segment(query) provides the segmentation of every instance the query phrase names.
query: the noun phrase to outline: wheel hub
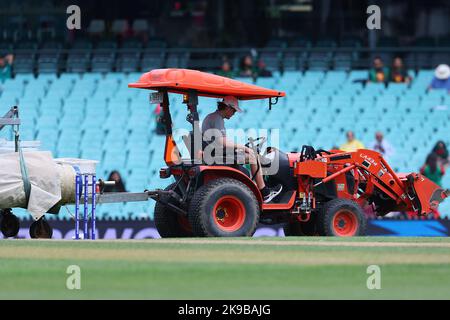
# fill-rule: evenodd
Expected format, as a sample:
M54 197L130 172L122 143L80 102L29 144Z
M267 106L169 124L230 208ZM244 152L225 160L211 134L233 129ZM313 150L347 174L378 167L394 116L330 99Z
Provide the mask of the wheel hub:
M225 208L219 207L216 212L216 219L221 222L224 222L226 217L228 216L227 211L227 209Z
M227 195L220 198L216 203L213 209L214 220L216 224L222 231L229 232L233 232L239 230L244 223L246 214L245 213L245 206L239 198L229 195Z
M336 235L341 236L353 236L356 232L358 228L358 224L359 224L355 215L353 212L346 210L342 210L338 212L337 212L333 219L333 225Z
M339 219L338 224L338 228L343 229L345 227L346 223L344 219Z

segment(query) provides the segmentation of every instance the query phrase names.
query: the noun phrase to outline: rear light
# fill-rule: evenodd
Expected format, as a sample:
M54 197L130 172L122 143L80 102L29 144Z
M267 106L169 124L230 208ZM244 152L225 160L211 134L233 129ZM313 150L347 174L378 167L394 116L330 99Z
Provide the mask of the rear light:
M159 172L160 178L163 179L169 178L171 175L170 168L166 167L168 168L161 168Z

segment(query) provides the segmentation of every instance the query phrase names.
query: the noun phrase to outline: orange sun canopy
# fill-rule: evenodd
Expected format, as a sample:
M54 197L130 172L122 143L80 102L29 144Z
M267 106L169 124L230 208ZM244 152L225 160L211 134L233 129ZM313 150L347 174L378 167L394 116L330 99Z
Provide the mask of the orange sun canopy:
M285 97L285 92L265 88L224 77L208 73L195 70L183 69L156 69L143 74L137 82L128 84L129 88L138 88L154 90L167 90L167 92L184 94L191 90L195 90L199 96L213 97L220 98L229 95L234 96L241 100L261 99L275 97Z

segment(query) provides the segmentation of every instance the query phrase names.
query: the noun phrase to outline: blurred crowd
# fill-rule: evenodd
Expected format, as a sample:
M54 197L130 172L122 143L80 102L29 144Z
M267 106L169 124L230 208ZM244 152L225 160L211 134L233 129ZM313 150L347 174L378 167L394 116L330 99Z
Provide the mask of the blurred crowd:
M382 83L386 85L389 83L404 83L408 84L412 82L413 78L408 72L408 68L406 67L402 58L398 56L394 58L388 67L380 56L375 56L372 62L372 65L369 70L367 78L354 80L355 82L368 83ZM267 69L263 59L257 58L254 54L241 57L238 69L234 67L228 58L224 58L220 69L217 74L228 78L245 77L252 78L254 82L260 77L272 77L272 72ZM441 89L446 90L450 93L450 67L446 64L439 64L436 68L427 90Z
M392 62L391 67L386 67L381 57L378 56L373 59L372 66L369 72L368 79L364 82L382 83L386 84L390 82L397 83L410 83L412 79L411 75L408 74L408 70L405 66L401 57L395 57ZM446 90L450 92L450 67L446 64L439 64L435 70L434 75L427 89L429 90L440 89Z
M372 67L369 71L367 82L382 83L394 82L397 83L410 83L412 79L408 74L405 66L402 59L399 57L395 57L392 63L391 67L387 67L383 61L381 57L378 56L373 59Z
M272 77L272 72L266 68L264 61L260 58L255 61L255 58L251 55L245 55L240 60L239 67L238 71L234 71L234 69L230 61L226 58L224 58L222 65L220 69L217 74L223 76L230 78L241 77L247 77L252 78L255 82L258 77Z

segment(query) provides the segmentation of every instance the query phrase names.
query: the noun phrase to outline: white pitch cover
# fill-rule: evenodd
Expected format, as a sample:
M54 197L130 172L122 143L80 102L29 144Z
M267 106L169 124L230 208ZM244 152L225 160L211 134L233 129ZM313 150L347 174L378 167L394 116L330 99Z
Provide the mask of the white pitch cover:
M31 184L31 189L28 207L26 207L26 200L20 166L19 157L19 153L12 153L0 154L0 208L25 208L36 220L43 216L49 209L59 202L64 203L72 202L74 199L74 190L75 172L71 166L56 164L50 152L46 151L30 151L23 154L28 172L29 179Z

